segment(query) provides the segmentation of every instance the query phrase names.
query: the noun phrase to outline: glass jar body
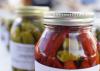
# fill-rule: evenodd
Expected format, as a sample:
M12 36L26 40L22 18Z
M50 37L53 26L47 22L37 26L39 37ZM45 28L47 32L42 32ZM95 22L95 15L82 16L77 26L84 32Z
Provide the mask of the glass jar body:
M12 57L12 61L13 71L34 71L34 46L39 38L40 38L42 32L44 28L40 21L36 19L32 18L34 17L29 17L25 16L27 17L18 17L15 21L12 27L11 32L11 41L10 46L11 44L10 49Z
M94 68L94 70L99 71L98 62L99 64L99 58L97 50L96 41L95 37L94 37L90 31L91 31L90 26L75 26L77 27L73 26L54 26L48 25L43 33L40 39L35 48L35 67L39 66L41 68L39 69L36 68L36 71L49 71L47 70L56 71L69 71L69 70L73 71L74 69L74 71L83 70L81 71L88 70L86 71L92 70L93 66ZM44 67L45 69L42 68Z
M99 65L100 63L100 27L98 27L96 28L96 32L97 42L99 43L97 43L99 55Z

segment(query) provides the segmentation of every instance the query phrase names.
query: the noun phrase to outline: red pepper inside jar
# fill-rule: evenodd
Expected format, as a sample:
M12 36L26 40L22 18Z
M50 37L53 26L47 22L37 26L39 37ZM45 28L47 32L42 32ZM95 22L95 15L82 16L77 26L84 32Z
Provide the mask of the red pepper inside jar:
M100 63L100 42L97 43L97 44L99 55L99 65Z
M98 43L97 44L99 55L99 65L100 63L100 26L98 24L98 27L96 29L96 35Z
M95 37L92 35L91 30L94 14L90 12L47 12L49 13L45 13L44 18L45 25L46 27L42 35L35 48L35 71L99 71L99 56L97 51L97 47L96 45L97 43Z

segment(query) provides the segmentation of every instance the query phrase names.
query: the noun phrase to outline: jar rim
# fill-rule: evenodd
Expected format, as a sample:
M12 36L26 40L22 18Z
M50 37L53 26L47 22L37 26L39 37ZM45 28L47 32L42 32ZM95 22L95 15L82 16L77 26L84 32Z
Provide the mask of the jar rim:
M15 10L16 14L19 14L21 16L34 16L38 15L41 16L39 15L43 13L40 12L45 11L49 11L49 8L48 7L44 7L43 5L43 7L37 6L19 6L21 7L16 7L16 12Z
M50 11L52 12L48 12L44 14L44 20L43 18L44 24L54 25L58 25L71 26L76 26L81 25L79 26L86 25L91 25L94 20L94 13L92 12L71 12L61 11L55 12L57 11Z

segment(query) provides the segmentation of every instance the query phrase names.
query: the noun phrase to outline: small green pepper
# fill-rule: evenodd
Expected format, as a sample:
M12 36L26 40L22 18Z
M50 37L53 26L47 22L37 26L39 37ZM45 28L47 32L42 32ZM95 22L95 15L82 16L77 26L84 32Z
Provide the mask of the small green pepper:
M77 57L68 52L69 51L64 50L62 51L58 51L57 56L57 57L60 61L65 62L70 60L74 60L72 61L77 60Z

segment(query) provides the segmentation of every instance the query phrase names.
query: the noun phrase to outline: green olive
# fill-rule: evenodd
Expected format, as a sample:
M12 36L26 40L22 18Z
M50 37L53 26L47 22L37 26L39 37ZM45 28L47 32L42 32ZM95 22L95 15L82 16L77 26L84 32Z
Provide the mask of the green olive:
M12 28L11 33L11 39L16 42L18 43L27 44L35 44L37 42L41 35L43 30L43 24L42 26L40 22L40 25L39 22L37 23L29 19L24 19L24 20L20 22L22 23L18 23L15 27ZM41 30L41 28L42 28L42 29Z
M70 39L66 38L63 44L63 48L67 50L68 50L69 44L69 40Z
M64 50L63 51L59 51L57 54L57 57L60 61L65 62L69 60L77 60L77 57L68 52L69 51Z
M21 32L19 27L15 27L17 28L13 30L11 30L11 39L16 42L21 42L21 33L20 35Z
M23 31L28 30L34 30L35 28L35 26L31 23L33 22L23 22L23 24L21 24L22 28Z
M25 31L27 32L23 32L21 33L22 41L23 43L30 44L34 44L34 39L32 35L29 31Z

